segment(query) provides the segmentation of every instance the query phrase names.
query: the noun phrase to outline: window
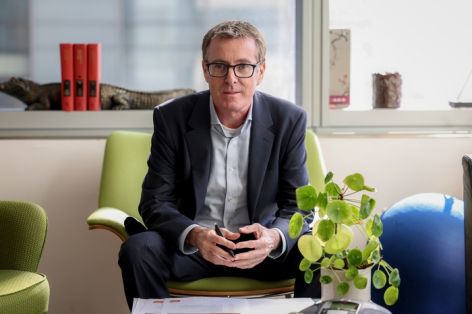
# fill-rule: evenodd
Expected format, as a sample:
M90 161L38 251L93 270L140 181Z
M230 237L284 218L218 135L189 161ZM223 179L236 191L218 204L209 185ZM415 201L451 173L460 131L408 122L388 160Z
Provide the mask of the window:
M12 76L26 76L29 72L29 26L28 21L29 7L28 0L5 0L0 2L0 81L3 81ZM8 97L0 93L0 108L24 108L23 104Z
M319 127L344 129L361 128L380 128L388 131L424 129L469 129L472 121L472 113L470 109L454 109L449 106L450 101L470 102L472 98L472 62L470 58L472 54L472 44L468 39L468 32L472 27L472 21L467 15L472 9L472 2L465 0L452 0L447 2L422 0L416 1L398 0L320 0L313 3L311 9L313 22L312 63L311 71L321 70L320 78L314 74L312 83L316 93L311 100L314 105L311 116L313 124ZM373 73L383 74L398 72L402 80L401 89L392 92L401 93L401 100L399 109L373 109ZM346 89L348 93L348 105L342 103L347 99L339 98L334 99L341 102L338 106L333 105L332 96L330 105L330 96L342 94ZM336 51L339 63L345 63L344 70L332 66L333 46ZM340 44L339 36L343 31L350 43L346 48ZM347 74L348 84L343 86L346 82L344 74ZM311 99L305 98L304 105ZM303 40L311 40L304 35ZM338 38L332 35L337 32ZM320 117L315 116L321 112Z
M296 66L295 31L295 6L298 1L275 0L194 0L138 0L134 1L118 0L84 0L79 2L70 0L49 0L45 2L23 0L19 1L7 0L0 5L0 37L3 30L13 31L12 25L26 30L31 34L17 33L28 49L21 53L26 68L15 66L15 73L5 73L7 78L14 75L26 77L40 83L60 82L59 42L100 42L102 46L102 82L140 91L154 91L172 88L193 88L197 90L206 89L201 67L201 40L206 31L218 22L229 19L243 19L255 24L264 34L268 46L266 75L259 89L294 102L296 97L295 84ZM115 129L152 130L152 115L145 111L131 110L124 112L23 112L24 105L15 99L0 93L0 137L31 136L35 137L50 136L103 136ZM14 7L21 8L22 15L13 17ZM0 58L6 46L0 46ZM21 105L12 106L13 101ZM10 22L5 18L11 16Z
M100 1L86 0L81 2L50 0L44 5L25 0L19 1L8 0L0 3L0 82L12 76L28 77L39 83L60 82L59 42L102 42L102 81L131 89L153 91L183 87L199 90L207 88L201 69L201 42L206 30L222 21L240 19L253 23L264 33L268 47L266 59L268 64L266 76L261 86L261 90L295 101L295 1L250 0L230 1L202 0L192 1L185 0L159 1L148 0L126 1L104 0ZM29 41L28 33L31 29L33 41ZM31 59L31 67L26 66ZM27 23L31 19L31 28Z
M201 42L206 31L216 24L225 20L246 20L257 26L263 33L268 46L266 59L267 71L260 89L274 95L295 101L295 1L251 0L228 1L214 0L202 0L190 1L186 0L160 1L125 1L126 23L125 27L128 77L125 86L140 89L152 90L181 87L189 87L199 90L208 89L202 73L201 62Z

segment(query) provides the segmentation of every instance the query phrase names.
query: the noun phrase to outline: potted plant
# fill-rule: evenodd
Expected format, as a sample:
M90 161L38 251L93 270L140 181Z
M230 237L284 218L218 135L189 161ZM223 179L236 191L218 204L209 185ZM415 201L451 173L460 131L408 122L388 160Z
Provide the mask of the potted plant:
M370 301L370 282L378 289L382 289L387 286L384 295L384 300L387 305L395 304L399 295L400 275L398 269L392 267L382 256L382 246L379 238L384 230L379 214L374 212L375 200L368 194L376 189L365 185L363 176L358 173L346 176L341 187L333 181L333 173L329 172L326 176L324 182L324 191L317 191L315 187L308 185L296 189L297 206L303 211L294 214L291 218L289 226L289 235L293 238L299 237L306 222L311 224L311 234L303 234L298 241L298 247L304 258L299 265L299 269L304 272L305 282L309 284L313 279L313 273L321 269L322 299L326 299L324 285L334 285L336 298L357 298L349 296L350 292L366 289ZM362 237L362 245L358 247L353 244L354 235Z

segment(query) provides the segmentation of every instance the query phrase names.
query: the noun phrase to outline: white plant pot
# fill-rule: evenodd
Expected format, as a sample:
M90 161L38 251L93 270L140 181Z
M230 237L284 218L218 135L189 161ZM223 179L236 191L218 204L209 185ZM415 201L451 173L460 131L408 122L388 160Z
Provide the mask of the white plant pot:
M353 281L347 281L349 283L349 290L346 295L340 296L336 295L336 287L340 281L339 282L338 278L342 281L346 281L344 274L344 271L333 271L337 274L335 276L332 271L327 269L321 269L321 276L326 275L330 275L333 280L330 284L321 284L321 298L323 301L326 300L338 299L362 301L366 301L366 302L371 300L371 267L359 270L359 273L367 278L367 283L366 288L362 289L357 289L354 285Z

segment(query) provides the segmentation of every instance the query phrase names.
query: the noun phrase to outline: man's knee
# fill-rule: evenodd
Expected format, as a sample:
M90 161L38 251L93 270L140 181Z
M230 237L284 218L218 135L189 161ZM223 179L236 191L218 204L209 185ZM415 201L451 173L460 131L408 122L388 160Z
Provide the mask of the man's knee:
M134 265L142 263L144 261L148 261L152 260L157 263L161 260L163 256L167 257L168 255L166 243L158 233L153 231L146 231L130 236L121 246L119 254L119 264L123 265L124 263Z

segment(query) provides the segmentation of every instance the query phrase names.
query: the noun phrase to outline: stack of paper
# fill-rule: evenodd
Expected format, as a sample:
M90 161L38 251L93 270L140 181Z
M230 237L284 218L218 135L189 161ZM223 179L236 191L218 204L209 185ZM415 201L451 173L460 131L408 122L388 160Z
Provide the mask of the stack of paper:
M263 313L282 314L296 313L313 304L315 302L310 298L272 299L268 298L254 299L226 298L206 297L191 297L187 298L149 299L134 299L132 314L259 314Z

